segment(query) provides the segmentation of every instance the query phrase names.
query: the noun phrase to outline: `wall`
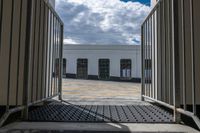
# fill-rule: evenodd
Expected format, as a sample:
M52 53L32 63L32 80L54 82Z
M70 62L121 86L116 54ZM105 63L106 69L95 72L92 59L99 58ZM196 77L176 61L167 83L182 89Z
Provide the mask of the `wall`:
M99 46L83 45L85 46L77 45L65 45L64 48L63 58L66 58L67 60L67 73L74 74L76 74L77 65L76 65L78 57L79 58L87 58L88 60L88 75L94 75L98 76L98 60L106 58L106 59L110 59L110 76L115 77L120 77L120 59L131 59L132 61L132 77L135 78L140 78L141 76L141 71L140 73L141 67L141 63L140 46L130 46L126 45L120 46L115 45L109 46Z

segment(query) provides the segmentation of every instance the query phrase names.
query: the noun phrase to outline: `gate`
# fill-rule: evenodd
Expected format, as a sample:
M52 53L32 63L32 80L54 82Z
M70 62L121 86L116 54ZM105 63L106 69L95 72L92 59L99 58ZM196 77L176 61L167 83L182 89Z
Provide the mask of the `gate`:
M28 118L28 107L35 104L42 102L50 98L57 96L61 98L62 64L63 30L63 23L49 3L45 0L0 0L0 111L0 128L11 114L19 111L23 111L23 118L26 119Z
M180 114L192 117L198 127L200 128L200 73L199 75L200 69L200 51L199 43L200 41L199 36L200 32L200 28L199 24L200 20L199 10L200 2L199 0L160 0L152 10L142 25L142 100L147 99L151 100L167 107L174 110L174 120L176 121L180 118Z

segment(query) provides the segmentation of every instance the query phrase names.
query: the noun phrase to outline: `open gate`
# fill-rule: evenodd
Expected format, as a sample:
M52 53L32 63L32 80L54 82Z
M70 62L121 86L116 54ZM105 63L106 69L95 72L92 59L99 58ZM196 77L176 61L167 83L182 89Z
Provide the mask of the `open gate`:
M52 7L47 0L0 0L0 70L0 128L11 114L19 111L23 111L22 119L28 119L28 107L35 104L39 103L53 97L58 96L61 98L62 65L63 29L63 23Z
M174 110L174 120L176 121L180 118L181 114L192 117L196 124L200 128L200 73L199 75L200 69L200 51L199 43L200 25L199 27L200 18L199 11L200 1L196 0L159 0L146 19L142 25L142 100L147 99L154 101L171 109Z

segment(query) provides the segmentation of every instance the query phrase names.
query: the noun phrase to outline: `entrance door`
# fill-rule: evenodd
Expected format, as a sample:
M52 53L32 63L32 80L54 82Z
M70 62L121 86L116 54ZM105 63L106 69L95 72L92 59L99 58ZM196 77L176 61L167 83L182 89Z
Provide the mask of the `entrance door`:
M130 80L131 78L131 60L129 59L122 59L120 63L121 65L121 79L126 80Z
M82 79L87 79L88 77L88 59L78 59L77 62L77 78Z
M110 77L110 63L109 59L99 59L99 79L106 80L108 80Z

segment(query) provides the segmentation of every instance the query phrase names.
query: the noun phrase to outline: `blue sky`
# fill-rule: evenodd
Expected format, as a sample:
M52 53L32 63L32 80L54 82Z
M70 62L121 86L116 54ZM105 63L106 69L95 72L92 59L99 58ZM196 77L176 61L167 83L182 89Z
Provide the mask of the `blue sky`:
M150 7L144 4L148 3L148 0L90 0L56 0L56 9L64 23L65 27L64 36L64 44L80 44L109 45L109 44L126 45L124 44L135 45L133 44L139 45L141 41L141 34L140 30L141 24L150 11Z
M130 1L133 2L138 1L142 3L143 4L148 4L146 5L150 6L150 0L120 0L126 2Z

